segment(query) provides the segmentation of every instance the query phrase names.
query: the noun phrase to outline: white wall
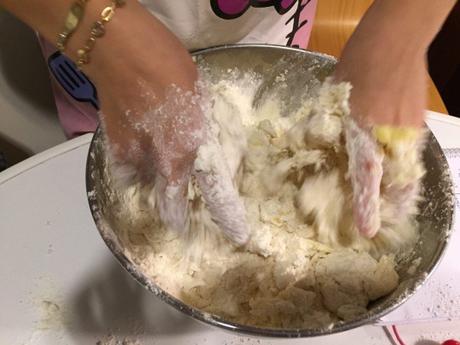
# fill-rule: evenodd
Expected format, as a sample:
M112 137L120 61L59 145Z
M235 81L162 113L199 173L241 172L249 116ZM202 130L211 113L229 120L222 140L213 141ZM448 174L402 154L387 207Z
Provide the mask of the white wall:
M37 153L66 140L58 122L56 109L52 98L48 73L45 62L42 56L33 31L4 11L0 10L0 151L6 155L9 163L13 164L31 154Z

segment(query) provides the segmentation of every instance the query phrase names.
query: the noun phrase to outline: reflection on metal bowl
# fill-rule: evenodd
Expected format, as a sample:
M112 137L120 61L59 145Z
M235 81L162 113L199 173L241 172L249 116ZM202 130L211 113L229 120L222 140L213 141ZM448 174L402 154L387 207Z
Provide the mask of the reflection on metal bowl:
M332 327L311 329L274 329L249 326L227 321L221 317L209 314L186 304L164 291L123 254L122 246L117 236L117 226L111 205L116 201L109 198L106 192L108 182L105 176L105 164L104 147L101 133L99 129L95 134L89 151L86 174L89 205L99 232L110 249L124 268L142 285L165 302L186 314L202 322L236 332L262 336L285 337L305 337L329 334L347 330L374 322L409 299L422 284L428 279L443 255L449 238L453 221L454 202L452 185L447 162L439 145L433 135L429 132L427 145L423 157L427 172L423 180L423 192L425 196L420 206L420 213L417 219L420 229L421 237L415 248L414 257L420 257L421 261L414 274L408 275L407 270L411 263L402 263L398 267L401 282L397 289L390 294L371 303L368 307L368 312L352 320L335 323ZM331 57L302 50L277 46L259 45L231 45L201 50L193 54L203 63L210 67L212 78L224 78L227 69L235 67L242 71L253 71L261 75L264 80L261 87L269 91L273 86L274 69L280 60L289 61L297 71L288 78L289 93L282 95L288 109L298 106L295 101L302 98L295 92L304 92L306 86L323 79L332 72L336 61ZM265 90L261 90L258 97L264 97Z

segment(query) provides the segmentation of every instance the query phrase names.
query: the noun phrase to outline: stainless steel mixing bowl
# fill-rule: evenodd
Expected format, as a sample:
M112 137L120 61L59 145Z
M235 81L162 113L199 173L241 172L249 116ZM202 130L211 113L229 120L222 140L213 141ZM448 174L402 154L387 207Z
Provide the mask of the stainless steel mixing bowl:
M453 222L454 201L452 185L447 162L439 145L433 135L429 133L428 142L423 157L427 170L423 183L423 193L425 197L420 206L420 214L417 219L420 225L421 237L414 251L414 258L421 257L422 261L413 275L406 274L411 262L402 263L399 268L401 282L398 288L390 294L370 304L368 312L353 320L340 322L329 328L303 329L273 329L248 326L227 321L219 316L211 315L191 306L185 304L163 290L123 254L123 247L117 236L118 226L113 215L113 204L117 200L111 200L107 194L108 181L104 173L105 163L103 142L100 129L95 134L89 151L86 174L89 205L95 222L104 241L124 268L143 286L162 300L189 316L208 324L237 332L261 336L286 337L305 337L329 334L343 331L374 322L409 299L415 292L429 277L439 262L446 248ZM312 86L317 79L322 80L333 71L335 59L324 55L286 47L262 45L236 45L218 47L199 51L194 53L200 64L206 64L210 69L212 76L217 79L225 78L229 68L236 67L241 71L253 71L264 77L264 90L259 97L264 97L272 91L285 98L285 104L288 110L298 106L296 102L305 91L305 86ZM287 74L288 91L277 90L273 77L275 72L289 65L296 72Z

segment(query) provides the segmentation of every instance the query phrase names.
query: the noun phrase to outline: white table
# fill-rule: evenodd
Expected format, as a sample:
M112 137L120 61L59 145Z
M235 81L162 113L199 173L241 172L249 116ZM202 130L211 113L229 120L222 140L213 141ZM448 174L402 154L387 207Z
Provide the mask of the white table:
M165 304L140 287L118 264L99 236L87 205L85 186L85 162L91 136L86 135L55 147L15 166L0 174L0 345L73 344L95 344L99 341L103 345L127 344L131 345L170 344L305 344L307 340L265 339L242 337L196 322ZM453 337L460 339L460 321L442 323L436 322L400 327L400 331L407 344L412 344L421 339L441 341ZM309 339L308 344L391 344L382 327L366 326L345 333ZM442 115L429 113L428 122L443 148L460 146L460 120Z

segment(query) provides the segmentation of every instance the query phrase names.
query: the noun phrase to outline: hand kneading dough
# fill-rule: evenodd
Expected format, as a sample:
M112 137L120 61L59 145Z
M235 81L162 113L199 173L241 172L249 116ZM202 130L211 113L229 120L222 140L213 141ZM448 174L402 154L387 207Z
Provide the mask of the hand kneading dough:
M192 179L189 190L189 231L182 237L162 227L158 220L152 190L135 186L119 193L119 236L128 256L157 284L176 297L198 308L233 321L251 325L290 328L326 327L332 323L354 317L365 312L369 302L389 293L397 287L398 281L394 259L395 255L412 246L417 236L412 217L399 220L384 219L386 214L392 215L391 206L382 201L382 224L387 224L373 240L360 237L352 221L351 202L351 189L347 174L347 156L344 148L343 123L349 115L348 102L349 84L324 85L312 100L305 100L304 106L289 117L280 117L279 102L270 98L255 111L251 106L259 82L255 76L250 76L209 85L214 103L213 110L208 116L210 126L217 130L219 139L246 207L251 239L245 248L236 248L223 236L212 220ZM197 160L207 160L201 154Z

